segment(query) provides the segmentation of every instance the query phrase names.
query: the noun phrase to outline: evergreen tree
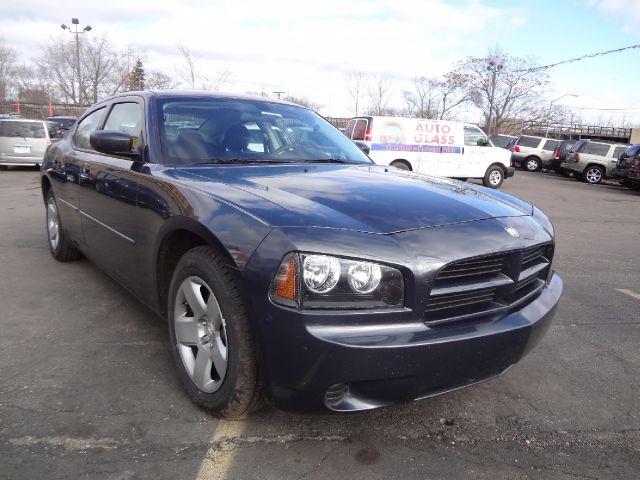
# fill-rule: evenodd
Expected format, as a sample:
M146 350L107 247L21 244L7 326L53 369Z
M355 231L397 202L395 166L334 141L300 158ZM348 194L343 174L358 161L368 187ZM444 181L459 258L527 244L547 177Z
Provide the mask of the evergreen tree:
M144 90L145 86L145 73L143 65L141 59L137 59L136 63L131 71L128 76L128 80L127 85L129 91L133 91Z

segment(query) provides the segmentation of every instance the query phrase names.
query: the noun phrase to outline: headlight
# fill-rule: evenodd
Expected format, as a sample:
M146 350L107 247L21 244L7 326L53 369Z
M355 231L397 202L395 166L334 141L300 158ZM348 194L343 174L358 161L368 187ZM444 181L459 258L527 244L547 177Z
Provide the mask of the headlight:
M353 309L401 307L404 303L404 286L402 273L395 268L378 263L340 258L326 255L299 253L294 252L285 256L272 283L270 294L273 301L283 305L314 309Z

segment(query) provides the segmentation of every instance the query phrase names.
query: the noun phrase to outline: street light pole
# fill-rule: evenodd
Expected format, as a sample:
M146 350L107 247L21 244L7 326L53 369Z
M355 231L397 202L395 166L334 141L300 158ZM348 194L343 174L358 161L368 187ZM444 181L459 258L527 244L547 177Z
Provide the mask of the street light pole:
M550 127L550 120L552 107L555 102L559 100L568 96L574 97L578 97L578 95L576 94L571 93L567 93L551 101L550 104L547 117L547 124L545 133L545 137L548 137L548 135Z
M79 20L76 18L72 18L71 22L74 27L74 30L64 24L61 25L62 30L66 30L75 35L76 49L76 63L78 82L78 104L82 106L82 78L81 73L80 50L79 35L82 33L91 31L92 27L89 25L85 26L82 30L79 30Z
M491 135L491 128L493 117L493 111L495 98L495 94L497 79L497 74L504 66L495 62L492 58L486 68L491 72L491 88L489 102L489 113L487 125L487 135Z

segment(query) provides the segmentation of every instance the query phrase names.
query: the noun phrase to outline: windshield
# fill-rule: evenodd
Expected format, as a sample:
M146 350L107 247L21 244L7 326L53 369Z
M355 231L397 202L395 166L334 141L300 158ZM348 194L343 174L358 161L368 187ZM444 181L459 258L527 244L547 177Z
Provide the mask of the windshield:
M165 148L165 163L185 165L200 163L257 163L328 162L351 163L371 163L370 159L347 137L317 114L304 108L265 101L241 99L183 98L161 100L159 104L161 115L161 131Z

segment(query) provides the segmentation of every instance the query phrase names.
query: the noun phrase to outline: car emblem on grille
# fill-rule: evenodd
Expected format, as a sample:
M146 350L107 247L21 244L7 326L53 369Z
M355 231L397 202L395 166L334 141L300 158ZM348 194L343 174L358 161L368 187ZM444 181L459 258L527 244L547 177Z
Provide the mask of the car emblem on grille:
M503 228L511 235L511 236L515 238L519 238L520 234L519 233L515 228L508 226Z

